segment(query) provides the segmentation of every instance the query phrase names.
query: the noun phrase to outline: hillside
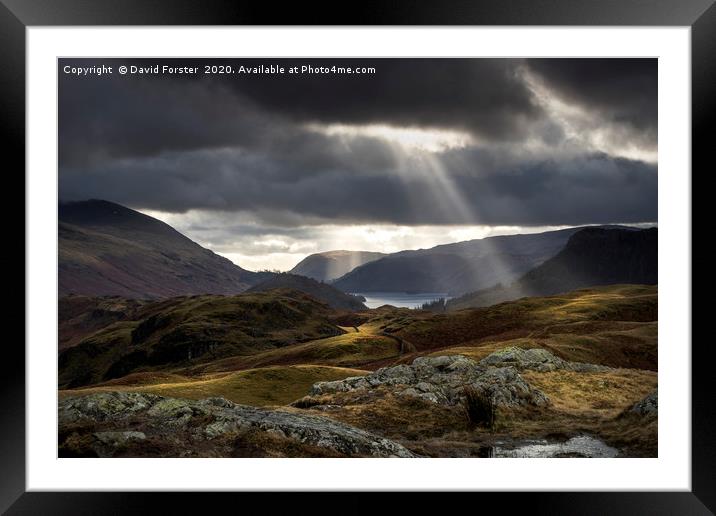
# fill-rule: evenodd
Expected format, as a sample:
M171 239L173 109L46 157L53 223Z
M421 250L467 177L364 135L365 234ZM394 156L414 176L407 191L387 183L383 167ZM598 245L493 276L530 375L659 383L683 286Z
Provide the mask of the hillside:
M562 230L533 234L500 236L442 245L427 249L398 252L358 267L335 281L333 285L347 292L445 292L456 295L489 287L498 283L510 282L559 252L579 227Z
M322 283L310 278L293 274L285 273L281 273L273 275L264 281L248 289L247 292L264 292L276 289L289 289L301 291L326 304L335 309L342 310L356 311L365 310L366 307L359 298L345 293L328 284Z
M618 367L657 368L657 286L616 285L576 291L551 297L527 298L483 308L476 308L438 314L416 310L389 308L367 312L367 320L354 327L335 326L334 312L305 294L295 291L275 290L264 293L245 293L234 297L197 296L147 303L120 321L109 324L60 354L60 383L64 388L90 385L129 375L126 384L137 383L143 373L164 383L175 381L156 375L169 373L183 375L182 381L235 371L266 367L309 364L372 370L389 364L406 362L423 355L462 354L478 358L508 346L546 348L564 359Z
M58 300L58 327L59 347L60 351L81 342L84 338L116 322L132 318L148 301L144 300L122 298L118 296L113 296L96 298L92 297L71 295L62 297Z
M407 310L387 312L373 321L383 332L410 344L416 355L458 353L481 358L489 353L507 346L540 347L550 350L563 359L612 366L657 370L657 338L658 292L656 285L611 285L584 289L546 297L529 297L480 308L473 308L437 314ZM412 355L408 355L402 360L409 360Z
M349 272L357 267L386 256L384 253L360 251L354 251L338 250L312 254L305 258L294 267L290 272L294 274L305 276L320 281L330 281L338 278Z
M233 402L257 406L270 405L285 405L303 396L313 384L319 381L331 381L366 374L364 370L326 366L295 365L283 367L277 366L243 370L226 374L219 374L200 379L176 374L148 373L136 373L123 378L112 380L79 390L83 394L118 391L146 393L197 400L215 396L221 396ZM59 396L64 397L72 391L61 391Z
M121 377L133 372L165 370L208 362L231 356L238 356L341 334L345 331L330 322L331 310L324 304L299 291L276 290L269 292L243 294L229 297L208 295L175 298L146 304L129 318L110 324L59 354L59 384L66 387L86 385Z
M563 250L556 255L522 276L519 280L507 286L499 286L465 295L447 302L447 310L486 306L527 296L545 296L587 287L615 284L656 284L658 279L657 269L658 261L658 230L654 228L641 230L610 228L583 228L572 236Z
M380 439L389 439L420 456L445 457L518 456L528 450L557 457L655 456L657 449L658 294L656 285L616 285L579 290L550 297L531 297L487 307L438 314L418 310L386 308L361 312L355 327L334 327L335 312L300 292L247 293L232 297L198 296L143 304L124 320L113 323L60 354L59 439L61 456L247 456L322 456L319 448L304 449L308 438L327 453L335 452L335 442L319 430L340 423L347 439L337 455L367 455L371 451L356 451L356 432L368 432ZM475 395L486 396L494 413L488 424ZM79 299L67 313L77 318L83 310L92 310L90 301ZM236 432L235 419L256 422L255 432ZM296 426L283 426L296 417Z
M59 204L59 296L74 294L89 296L121 296L131 298L149 298L199 294L236 294L263 279L263 275L244 270L226 259L202 247L163 222L115 203L99 200Z

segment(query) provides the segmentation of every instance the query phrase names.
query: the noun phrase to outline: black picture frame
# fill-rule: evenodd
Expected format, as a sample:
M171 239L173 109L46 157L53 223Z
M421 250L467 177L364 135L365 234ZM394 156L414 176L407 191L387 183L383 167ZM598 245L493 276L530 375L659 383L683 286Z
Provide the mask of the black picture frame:
M501 0L486 1L448 0L423 2L402 0L322 4L254 2L174 0L0 0L0 115L5 163L15 163L4 171L18 178L25 165L25 30L32 26L127 25L522 25L691 26L692 74L692 192L694 169L705 168L715 132L709 116L716 112L714 104L716 79L716 7L713 0ZM218 502L250 507L262 502L254 493L51 493L25 492L25 354L17 340L5 340L3 351L4 372L0 377L0 436L0 510L12 514L131 514L152 510L151 504L159 502L164 513L186 513L206 510ZM480 508L488 501L497 504L501 511L525 507L533 514L707 514L716 513L716 448L713 444L712 433L716 419L708 341L692 344L692 488L691 492L497 493L461 494L451 505L466 503L476 508L474 496L480 496ZM322 493L320 506L311 500L311 512L364 511L381 504L374 493L349 493L340 501L332 499L336 494ZM306 494L292 493L271 500L305 504ZM412 503L423 504L424 495L412 494ZM23 305L16 296L16 312ZM700 308L694 304L693 314L708 307ZM24 180L16 186L23 191L24 200Z

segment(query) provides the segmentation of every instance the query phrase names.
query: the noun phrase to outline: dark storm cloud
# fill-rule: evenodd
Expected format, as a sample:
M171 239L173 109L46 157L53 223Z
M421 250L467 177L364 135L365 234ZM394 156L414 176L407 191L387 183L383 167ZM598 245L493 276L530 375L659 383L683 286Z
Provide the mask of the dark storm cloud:
M66 169L62 192L65 198L79 197L72 192L82 192L81 196L100 197L111 191L112 199L137 207L173 212L183 211L187 206L200 209L251 212L260 222L290 226L318 223L349 223L544 225L598 223L614 221L633 222L655 220L657 177L655 167L639 162L612 158L606 155L591 155L557 162L552 160L530 161L478 170L481 159L474 150L452 151L438 158L448 187L433 178L436 171L415 156L407 157L406 169L389 167L379 169L364 167L362 154L348 152L325 157L323 171L312 174L300 174L300 165L291 173L286 173L292 166L282 157L249 156L235 149L166 155L158 159L124 160L105 166L102 174L93 174L84 169ZM459 204L469 205L467 216Z
M86 79L60 74L59 117L59 158L61 166L82 163L101 163L109 159L125 157L152 156L162 152L237 145L255 145L270 127L275 127L275 119L264 113L259 116L248 104L237 102L233 93L220 83L185 78L176 81L147 78L131 78L113 75Z
M318 76L298 76L286 81L278 81L265 77L243 83L235 87L266 109L278 111L296 120L348 124L384 123L402 126L436 127L466 130L487 139L515 139L522 135L524 123L539 116L541 112L518 73L520 60L412 59L356 61L357 66L375 66L376 74L354 76L344 75L324 77ZM298 60L291 63L300 64L306 60ZM350 61L340 60L343 65Z
M554 93L569 102L591 111L602 120L634 128L655 143L657 126L658 80L658 63L656 59L532 59L528 61L528 68L541 78Z
M519 75L520 60L408 59L260 60L221 60L234 66L274 63L286 67L302 64L376 67L376 73L371 75L284 75L279 78L270 75L230 76L124 76L115 74L98 77L78 77L60 73L60 162L64 164L95 158L144 155L170 150L216 147L227 145L254 145L263 138L272 138L276 132L295 130L287 122L301 123L384 124L457 129L471 132L483 138L516 140L523 136L529 122L542 114ZM62 60L61 66L119 65L119 61L106 60ZM182 64L197 65L206 61L182 60ZM126 64L139 61L121 60ZM154 63L149 59L143 66Z
M656 141L655 60L552 60L468 59L422 60L334 60L280 60L281 65L303 64L376 67L376 75L348 76L182 76L138 77L114 75L80 78L60 74L59 95L60 196L64 199L107 198L133 207L181 213L194 209L252 212L261 223L292 227L321 222L380 222L406 224L573 224L656 220L656 166L599 153L569 141L559 120L552 119L533 93L524 73L533 74L558 98L590 114L584 130L607 127L614 138L647 146ZM364 135L332 136L305 126L306 124L380 124L401 127L452 129L469 133L475 140L467 147L431 154L412 149L401 149L383 139ZM116 60L61 60L60 65L130 64ZM267 64L272 60L228 60L233 66ZM535 141L541 152L527 150Z

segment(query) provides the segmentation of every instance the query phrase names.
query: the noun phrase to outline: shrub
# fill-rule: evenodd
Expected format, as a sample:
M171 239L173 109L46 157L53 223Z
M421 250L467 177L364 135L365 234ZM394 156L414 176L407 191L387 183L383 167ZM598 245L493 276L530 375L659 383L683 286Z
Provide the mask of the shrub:
M305 396L291 403L290 405L297 408L306 409L310 408L317 405L322 404L317 400L309 396Z
M463 408L467 419L470 424L477 426L481 426L492 429L494 425L495 415L495 407L489 394L470 386L464 388Z

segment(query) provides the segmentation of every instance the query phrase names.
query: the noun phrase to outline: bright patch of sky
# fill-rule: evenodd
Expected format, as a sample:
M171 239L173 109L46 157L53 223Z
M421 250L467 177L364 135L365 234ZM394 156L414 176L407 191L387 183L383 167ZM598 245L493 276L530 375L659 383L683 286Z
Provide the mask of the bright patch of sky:
M358 250L391 253L403 250L429 248L438 245L493 236L524 233L535 233L565 228L569 226L487 226L483 225L457 226L424 225L406 226L388 224L368 225L361 224L347 225L326 224L288 228L277 228L281 233L274 233L237 215L195 210L182 214L176 214L142 209L145 214L162 220L201 245L229 259L243 268L251 270L289 270L309 254L334 250Z

